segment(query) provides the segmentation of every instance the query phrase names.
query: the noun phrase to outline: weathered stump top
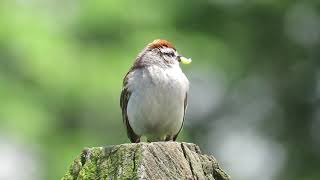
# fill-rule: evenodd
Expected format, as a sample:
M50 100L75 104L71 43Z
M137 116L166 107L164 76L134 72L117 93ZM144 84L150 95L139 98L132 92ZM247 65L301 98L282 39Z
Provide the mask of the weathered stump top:
M197 145L189 143L169 142L154 142L151 143L124 144L102 147L87 148L76 158L66 174L62 179L64 180L87 179L149 179L153 180L164 179L203 179L226 180L231 179L220 167L217 161L213 156L202 154L199 147Z

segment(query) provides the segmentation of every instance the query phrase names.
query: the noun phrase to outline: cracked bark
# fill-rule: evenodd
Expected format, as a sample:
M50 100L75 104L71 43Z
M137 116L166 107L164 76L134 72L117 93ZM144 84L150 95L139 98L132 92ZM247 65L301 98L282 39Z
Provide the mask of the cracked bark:
M229 180L230 178L220 167L216 159L212 156L206 155L201 153L200 149L197 145L189 143L167 142L155 142L151 143L147 143L125 144L103 147L87 148L76 158L63 178L63 180L88 179L149 179L153 180L164 179L198 179Z

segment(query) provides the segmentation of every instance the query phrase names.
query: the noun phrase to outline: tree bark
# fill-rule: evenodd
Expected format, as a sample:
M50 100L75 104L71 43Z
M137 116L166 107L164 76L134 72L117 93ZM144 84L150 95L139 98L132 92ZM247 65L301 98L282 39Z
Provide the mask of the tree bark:
M87 179L146 179L150 180L169 179L200 179L229 180L230 178L220 167L216 159L212 156L202 154L198 146L190 143L166 142L154 142L152 143L147 143L125 144L103 147L86 148L74 161L66 174L62 179L64 180Z

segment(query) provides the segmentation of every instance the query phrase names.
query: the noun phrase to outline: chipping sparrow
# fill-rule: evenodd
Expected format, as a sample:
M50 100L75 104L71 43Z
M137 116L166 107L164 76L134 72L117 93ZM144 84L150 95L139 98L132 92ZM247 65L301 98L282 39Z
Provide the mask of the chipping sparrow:
M148 142L157 141L175 141L182 128L187 105L187 94L189 87L189 82L188 80L180 68L179 63L189 64L192 60L180 56L172 45L172 44L165 40L157 39L145 47L137 57L133 65L123 80L123 87L120 99L120 105L122 109L122 113L123 121L127 131L127 134L131 142L137 143L140 142L140 137L145 136Z

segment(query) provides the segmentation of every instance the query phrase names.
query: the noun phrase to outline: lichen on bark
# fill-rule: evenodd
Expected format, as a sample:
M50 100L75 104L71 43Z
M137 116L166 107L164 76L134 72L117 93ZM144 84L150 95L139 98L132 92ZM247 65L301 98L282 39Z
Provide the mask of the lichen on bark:
M164 142L154 142L152 143L147 143L125 144L103 147L86 148L73 162L65 175L62 179L67 180L106 179L203 179L226 180L231 178L222 170L214 157L202 154L198 146L190 143Z

